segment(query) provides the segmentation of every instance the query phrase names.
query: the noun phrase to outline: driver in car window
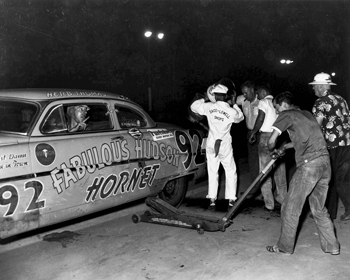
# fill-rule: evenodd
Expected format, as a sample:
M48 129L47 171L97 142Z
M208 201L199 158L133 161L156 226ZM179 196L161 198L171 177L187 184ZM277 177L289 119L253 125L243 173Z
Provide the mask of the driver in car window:
M90 109L87 105L76 105L78 106L74 106L68 107L67 111L68 117L68 131L71 132L88 130L92 129L86 124L86 121L90 118L88 117L87 116L87 111L91 110Z

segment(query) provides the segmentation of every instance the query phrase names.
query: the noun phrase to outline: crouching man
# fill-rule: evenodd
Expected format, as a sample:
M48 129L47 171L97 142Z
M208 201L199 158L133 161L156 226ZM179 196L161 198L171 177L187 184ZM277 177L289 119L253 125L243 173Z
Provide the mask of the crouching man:
M296 170L291 180L288 192L283 202L281 210L281 217L282 225L280 237L276 245L266 247L269 252L276 253L285 253L292 254L294 251L295 241L299 220L306 198L308 197L310 208L314 218L318 231L321 247L324 252L333 255L338 255L340 252L340 246L334 231L334 227L327 210L324 206L327 194L328 186L331 176L331 169L329 155L326 144L321 130L314 116L309 112L298 109L293 105L291 92L284 92L275 97L274 102L274 106L279 115L272 127L273 132L268 141L268 146L270 150L278 153L283 154L286 149L294 147L295 151ZM288 131L291 141L278 150L274 150L277 138L284 130Z

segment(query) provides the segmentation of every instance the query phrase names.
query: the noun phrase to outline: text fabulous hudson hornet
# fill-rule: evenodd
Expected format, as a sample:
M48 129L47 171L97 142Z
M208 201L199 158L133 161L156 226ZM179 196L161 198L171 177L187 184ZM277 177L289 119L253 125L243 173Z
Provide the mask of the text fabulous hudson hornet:
M186 130L174 125L154 122L151 118L140 106L123 96L105 92L80 90L30 89L21 90L0 90L0 238L4 238L24 232L72 219L152 195L158 195L173 206L179 206L186 193L188 180L200 178L205 174L205 155L201 153L203 131L192 129Z

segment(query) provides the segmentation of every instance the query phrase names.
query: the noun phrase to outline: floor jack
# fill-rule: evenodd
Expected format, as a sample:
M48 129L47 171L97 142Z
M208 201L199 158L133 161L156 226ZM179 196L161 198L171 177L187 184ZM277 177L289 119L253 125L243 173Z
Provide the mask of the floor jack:
M204 234L204 230L211 232L220 230L224 232L228 226L229 226L233 223L232 219L239 207L256 184L260 182L270 170L272 166L277 159L277 156L273 156L273 158L261 172L239 199L235 202L233 206L224 217L220 218L205 216L183 211L181 211L162 200L155 197L148 197L146 200L146 204L154 211L145 211L143 215L135 214L131 217L134 223L145 222L165 225L181 227L185 228L196 229L199 234Z

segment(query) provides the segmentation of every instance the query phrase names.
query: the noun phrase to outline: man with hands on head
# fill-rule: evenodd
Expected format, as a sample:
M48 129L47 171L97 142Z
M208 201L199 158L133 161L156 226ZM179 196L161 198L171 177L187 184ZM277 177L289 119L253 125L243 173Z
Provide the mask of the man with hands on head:
M242 111L236 104L236 94L234 90L234 84L229 79L222 79L217 83L209 87L207 93L204 98L194 101L190 107L193 112L207 117L209 128L209 132L206 145L206 151L208 174L208 194L207 196L210 200L209 210L215 211L219 181L219 176L218 172L220 163L223 165L226 177L225 186L225 199L229 200L229 207L233 207L233 202L237 199L236 195L237 189L237 179L236 166L233 155L232 142L230 131L232 124L241 122L244 118Z

